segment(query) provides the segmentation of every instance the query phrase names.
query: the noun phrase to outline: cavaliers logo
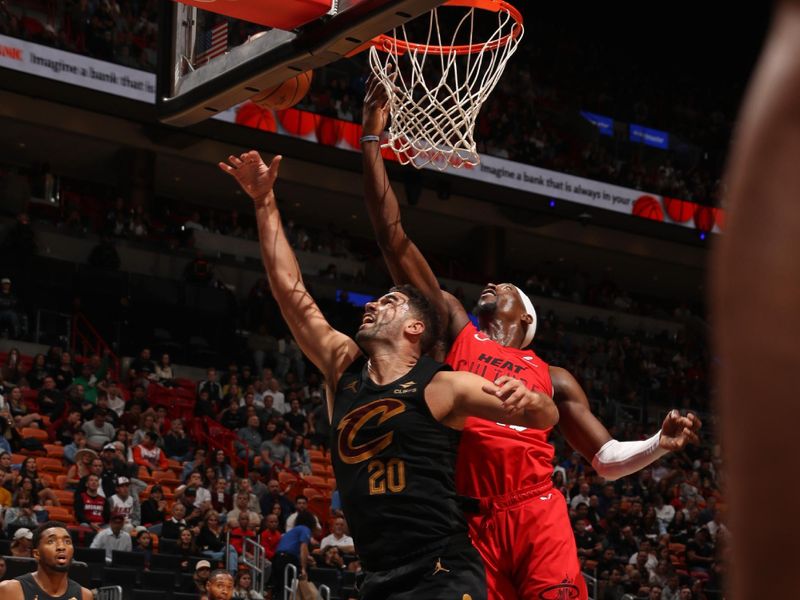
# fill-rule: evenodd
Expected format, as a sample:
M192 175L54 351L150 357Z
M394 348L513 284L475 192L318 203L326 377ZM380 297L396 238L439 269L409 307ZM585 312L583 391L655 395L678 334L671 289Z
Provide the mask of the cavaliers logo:
M339 433L338 440L338 449L341 460L347 464L355 464L371 458L389 446L392 442L394 433L389 432L367 442L355 445L355 438L359 431L372 419L377 417L377 426L405 411L405 405L402 401L395 399L379 399L357 408L351 411L342 419L337 428Z

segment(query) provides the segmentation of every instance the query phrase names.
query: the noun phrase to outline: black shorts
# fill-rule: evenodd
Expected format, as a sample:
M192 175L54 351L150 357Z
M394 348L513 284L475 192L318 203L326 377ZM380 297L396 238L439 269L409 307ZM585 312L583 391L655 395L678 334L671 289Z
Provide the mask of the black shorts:
M484 566L479 554L466 536L460 537L456 540L447 542L439 551L416 557L406 564L393 569L382 571L368 571L361 587L359 596L360 600L486 600L487 596Z

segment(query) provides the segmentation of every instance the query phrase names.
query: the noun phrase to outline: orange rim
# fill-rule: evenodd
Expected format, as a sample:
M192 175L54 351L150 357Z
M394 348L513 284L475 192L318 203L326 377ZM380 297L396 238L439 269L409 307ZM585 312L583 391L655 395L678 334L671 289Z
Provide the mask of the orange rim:
M407 42L386 34L382 34L374 38L369 44L382 51L402 55L409 51L418 51L430 54L464 54L477 53L487 50L494 50L506 45L520 36L523 29L523 18L519 11L513 6L504 0L448 0L440 6L455 6L476 8L490 12L506 11L516 21L510 33L497 40L490 42L452 46L427 45L422 43Z

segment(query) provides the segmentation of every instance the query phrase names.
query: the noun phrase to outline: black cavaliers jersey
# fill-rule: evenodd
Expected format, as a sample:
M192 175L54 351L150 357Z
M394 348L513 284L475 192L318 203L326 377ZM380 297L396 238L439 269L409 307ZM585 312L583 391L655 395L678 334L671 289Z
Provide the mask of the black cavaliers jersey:
M460 433L435 421L425 401L424 392L433 375L450 367L423 356L406 375L387 385L378 386L369 379L364 361L357 359L337 384L331 432L332 461L344 511L359 556L366 570L380 571L396 567L433 547L449 536L466 533L466 522L456 504L455 481L455 463Z
M82 590L81 585L71 579L68 579L68 585L65 593L60 596L52 596L43 591L36 581L33 573L28 573L15 578L20 583L23 593L24 600L82 600Z

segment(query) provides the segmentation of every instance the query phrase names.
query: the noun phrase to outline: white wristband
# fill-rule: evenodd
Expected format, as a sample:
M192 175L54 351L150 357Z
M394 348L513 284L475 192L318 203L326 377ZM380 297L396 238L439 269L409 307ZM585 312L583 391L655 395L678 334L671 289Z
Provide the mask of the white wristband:
M599 449L591 463L599 475L609 480L614 480L639 471L668 453L668 451L660 447L659 443L661 432L660 430L648 440L620 442L614 439L610 440Z

